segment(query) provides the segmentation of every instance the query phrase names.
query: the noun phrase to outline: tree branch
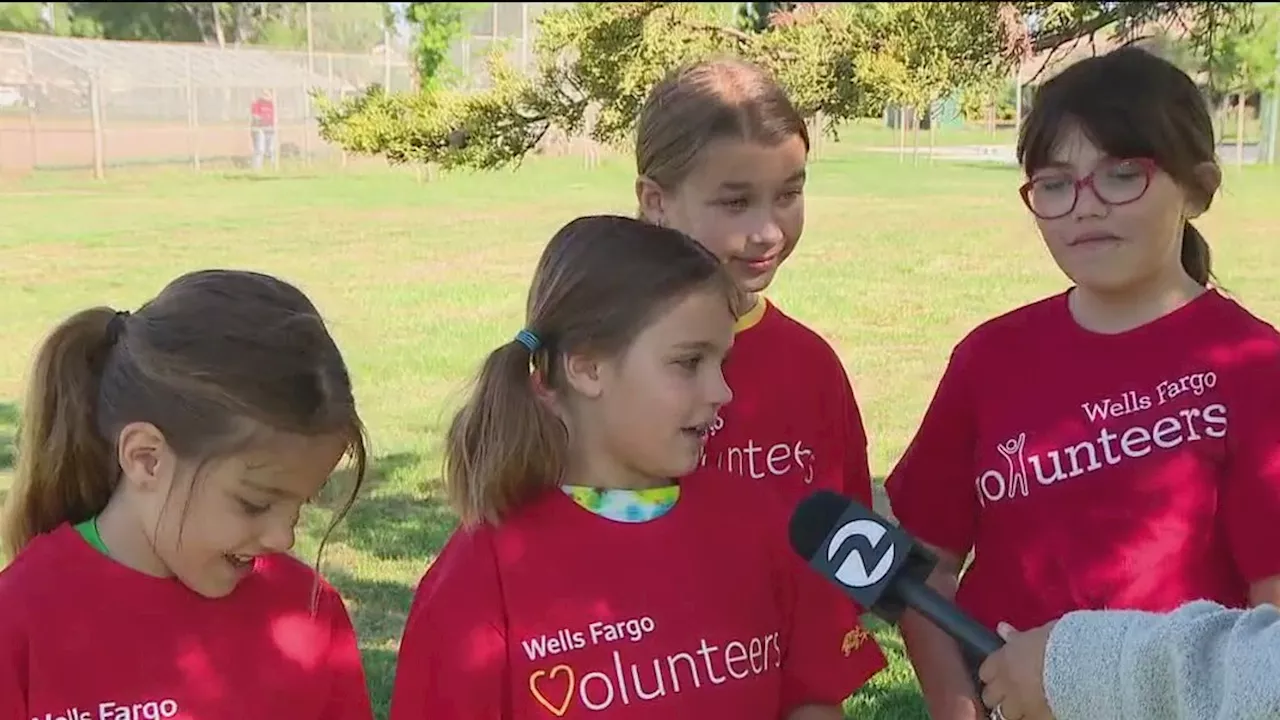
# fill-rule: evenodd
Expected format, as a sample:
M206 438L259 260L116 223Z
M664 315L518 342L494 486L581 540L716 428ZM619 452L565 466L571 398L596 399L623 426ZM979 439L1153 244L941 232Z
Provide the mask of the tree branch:
M1119 3L1117 8L1105 12L1087 21L1072 27L1068 27L1053 33L1035 38L1032 42L1031 48L1034 53L1055 48L1072 40L1078 39L1086 35L1090 35L1118 21L1135 16L1140 13L1139 9L1127 7L1128 3Z

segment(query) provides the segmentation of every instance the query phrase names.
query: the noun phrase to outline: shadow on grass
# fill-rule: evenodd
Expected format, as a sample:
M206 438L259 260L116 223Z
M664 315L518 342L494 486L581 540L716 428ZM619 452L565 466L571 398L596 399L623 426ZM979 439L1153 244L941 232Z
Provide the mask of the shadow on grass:
M908 684L897 683L891 685L879 684L866 686L860 690L852 707L846 707L845 716L849 720L929 720L930 716L918 688L914 683Z
M888 667L856 692L845 705L846 717L861 720L928 720L929 716L918 685L906 656L903 642L895 627L873 615L864 615L863 621L868 630L872 632L888 661Z
M357 499L331 537L331 541L341 542L354 550L382 560L427 559L437 553L458 523L455 516L441 496L439 479L425 481L400 475L417 471L422 463L419 455L412 453L395 453L371 460ZM328 512L317 514L304 523L303 532L317 539L327 527L332 511L338 510L349 496L355 480L353 470L345 468L335 474L316 503L319 508ZM407 488L418 488L418 492L412 492Z
M20 415L18 407L14 403L0 402L0 471L10 470L14 467L18 427Z
M394 682L397 654L392 648L398 645L412 600L414 588L408 584L386 580L359 578L343 568L327 568L326 578L336 587L346 600L355 625L370 694L380 717L385 717Z
M421 455L405 452L385 455L371 460L355 503L332 533L321 567L325 577L340 593L346 602L356 629L376 718L386 718L394 679L398 645L412 600L416 583L384 570L385 561L407 560L412 567L425 569L457 524L439 493L439 481L424 481ZM352 468L344 467L335 473L316 501L312 512L304 513L298 534L313 548L326 531L335 511L340 510L352 491L356 477Z
M362 648L361 653L375 718L385 720L389 715L390 698L393 690L395 672L397 660L397 652L384 648Z
M876 476L872 478L872 494L874 506L872 509L886 518L890 520L894 520L887 493L884 486L886 478L882 476Z

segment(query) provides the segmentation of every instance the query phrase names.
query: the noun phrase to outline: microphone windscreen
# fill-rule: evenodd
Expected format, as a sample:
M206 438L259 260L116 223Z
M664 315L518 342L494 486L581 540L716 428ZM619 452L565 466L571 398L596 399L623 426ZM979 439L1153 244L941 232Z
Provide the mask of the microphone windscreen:
M792 515L789 526L790 543L794 551L804 558L809 559L817 552L822 542L851 503L850 499L831 491L821 490L807 497L798 504Z

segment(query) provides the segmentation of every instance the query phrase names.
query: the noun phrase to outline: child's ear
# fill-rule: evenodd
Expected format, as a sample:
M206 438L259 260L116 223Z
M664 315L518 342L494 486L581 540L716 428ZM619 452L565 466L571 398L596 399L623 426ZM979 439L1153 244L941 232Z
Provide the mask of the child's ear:
M602 363L596 356L589 354L572 354L566 353L563 357L563 369L568 386L577 394L593 399L599 397L603 393L602 373Z
M168 480L172 477L176 460L161 431L150 423L136 422L125 426L118 435L116 458L122 470L122 482L141 492L167 491Z
M641 217L646 221L661 226L666 226L664 194L660 186L648 177L638 176L635 183L635 191Z

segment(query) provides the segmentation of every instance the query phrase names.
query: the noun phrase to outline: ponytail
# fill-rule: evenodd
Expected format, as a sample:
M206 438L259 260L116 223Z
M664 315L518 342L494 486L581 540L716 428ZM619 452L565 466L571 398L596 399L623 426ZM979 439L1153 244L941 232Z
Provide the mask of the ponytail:
M1207 286L1212 278L1210 249L1206 238L1187 220L1184 224L1181 246L1181 262L1186 273L1200 285Z
M111 443L103 439L97 426L97 408L103 368L114 343L116 312L109 308L101 307L80 311L57 326L39 348L25 398L18 445L16 479L6 499L0 533L4 553L11 559L36 536L54 529L64 522L77 523L97 515L106 507L117 481Z
M530 351L518 341L512 341L491 352L483 364L470 398L454 417L446 437L445 482L449 498L465 526L483 522L498 523L505 513L540 490L557 485L565 468L568 445L567 430L561 421L539 396L531 370Z

